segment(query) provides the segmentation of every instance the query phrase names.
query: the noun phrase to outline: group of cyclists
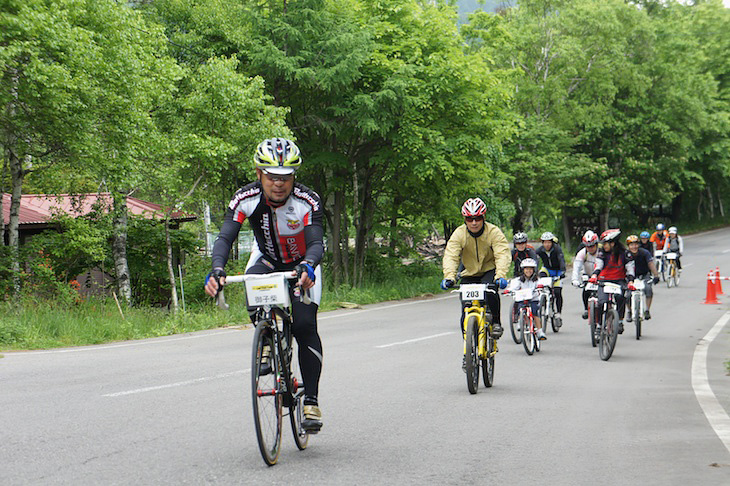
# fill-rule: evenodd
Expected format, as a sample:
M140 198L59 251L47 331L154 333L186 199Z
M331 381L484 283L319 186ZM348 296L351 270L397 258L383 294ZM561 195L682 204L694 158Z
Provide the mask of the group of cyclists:
M257 180L238 190L228 206L222 227L213 247L212 269L205 281L205 292L214 298L225 283L225 267L232 246L245 220L249 221L256 238L245 273L254 274L296 270L301 276L296 286L290 289L292 297L303 291L311 292L309 303L292 298L293 334L298 343L298 358L304 381L305 392L302 427L311 433L319 432L323 424L317 396L322 366L322 344L317 328L317 314L322 288L320 263L324 252L322 203L317 192L295 181L295 173L302 163L299 149L290 139L274 138L261 141L253 158ZM513 238L514 248L510 249L507 238L498 227L485 221L486 205L480 198L470 198L463 205L461 211L465 221L450 237L444 253L442 289L454 287L458 276L462 283L489 283L501 289L536 288L537 276L555 277L554 293L557 319L561 319L563 301L560 280L567 274L563 250L551 232L542 233L540 247L536 250L529 245L526 233L516 233ZM640 236L630 235L626 241L628 249L619 241L620 229L609 229L599 236L591 230L586 232L574 262L572 283L579 286L582 272L589 276L591 281L603 280L622 283L631 291L634 279L652 276L655 284L659 279L653 258L655 248L682 254L684 245L674 226L666 230L659 224L655 233L642 232ZM487 304L493 317L492 336L497 339L503 334L498 294L488 294ZM509 262L513 263L513 279L508 282ZM647 304L651 304L651 287L647 285ZM536 306L538 297L535 291L530 306ZM543 324L539 332L540 339L546 339ZM619 307L622 320L624 307L622 298ZM582 299L587 309L586 292ZM250 314L256 309L249 307Z
M530 303L516 302L512 312L514 317L524 305L531 305L533 315L538 316L539 293L537 283L538 277L554 277L553 292L556 310L554 317L561 327L563 302L561 279L566 277L566 265L563 250L554 234L545 231L540 237L541 245L536 249L529 244L527 234L519 231L513 235L513 247L510 251L505 236L499 228L485 221L486 205L480 198L471 198L464 203L461 211L466 223L457 228L447 242L443 260L443 278L440 288L447 289L455 285L458 271L462 283L487 283L506 290L534 289ZM676 253L678 267L681 271L680 257L684 249L682 239L675 226L665 229L664 223L659 223L654 234L644 231L639 235L630 235L622 242L620 229L608 229L599 235L591 230L586 231L574 259L571 281L574 286L583 287L584 274L590 283L609 282L621 285L627 293L636 290L634 283L637 279L644 280L647 306L643 318L647 320L651 318L650 310L653 294L652 285L660 280L655 251ZM499 299L496 294L488 294L487 302L493 321L492 334L497 340L502 334ZM623 333L623 320L632 321L632 312L626 313L626 294L616 294L619 317L619 333ZM582 293L583 309L582 319L588 319L588 300L591 293L584 288ZM538 338L544 341L546 323L541 323L537 316ZM603 305L608 299L601 286L598 292L599 306ZM509 261L513 262L513 278L508 282Z

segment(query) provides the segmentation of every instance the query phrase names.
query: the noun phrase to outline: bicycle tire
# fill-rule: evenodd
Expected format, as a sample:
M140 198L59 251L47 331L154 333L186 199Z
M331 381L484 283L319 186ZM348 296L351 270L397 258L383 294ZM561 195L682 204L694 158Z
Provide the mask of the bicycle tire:
M631 299L635 301L632 304L632 311L634 315L634 319L636 335L636 339L640 341L641 335L642 323L641 300L641 296L637 296L637 298Z
M597 336L596 313L596 305L592 302L589 301L588 309L589 311L589 320L590 334L592 347L596 347L598 342Z
M610 359L614 351L618 333L619 319L618 313L614 308L607 310L602 326L599 347L599 353L602 360L607 361Z
M534 346L535 352L540 352L541 347L541 343L537 334L537 330L535 329L533 324L533 326L534 332L532 333L534 342Z
M303 395L300 394L295 397L294 402L289 409L289 413L293 436L296 445L299 450L305 450L308 444L309 434L302 428L303 412Z
M528 355L532 355L534 352L534 337L535 335L529 324L525 316L525 313L521 313L520 316L521 328L523 332L523 338L522 343L525 351Z
M540 296L539 305L539 314L541 318L541 322L542 324L543 330L546 330L547 323L548 317L549 312L547 308L547 298L544 294Z
M488 358L482 359L481 363L482 367L482 373L484 386L488 388L492 387L494 382L494 364L495 360L494 356L495 340L487 330L486 341L486 349L488 354Z
M470 394L476 394L479 380L479 358L478 354L479 332L478 318L472 315L468 319L466 329L466 370L467 386Z
M679 267L675 264L675 287L677 287L679 286L680 278L680 271Z
M669 266L668 274L666 279L667 287L671 289L674 285L675 264L672 261Z
M278 379L281 374L280 364L274 351L275 345L270 321L259 321L256 326L253 341L251 374L252 372L252 404L257 441L262 457L267 465L272 466L277 462L281 447L282 423L282 411L283 399L279 387ZM262 359L262 352L265 345L271 346L269 360L271 367L270 373L261 375Z
M514 310L515 306L514 304L512 307L510 322L510 328L513 340L517 345L521 344L522 340L522 331L517 331L519 316L519 311L516 316Z
M551 311L550 315L551 317L550 322L551 320L551 327L554 333L558 333L560 328L562 325L562 319L555 316L556 312L555 311L555 296L551 300Z
M288 334L285 330L285 339L288 339L287 358L289 366L289 372L292 394L293 392L292 402L288 408L291 427L295 444L299 450L303 450L307 447L310 433L305 432L301 424L303 419L303 383L298 364L298 345L291 335L290 323L288 326Z

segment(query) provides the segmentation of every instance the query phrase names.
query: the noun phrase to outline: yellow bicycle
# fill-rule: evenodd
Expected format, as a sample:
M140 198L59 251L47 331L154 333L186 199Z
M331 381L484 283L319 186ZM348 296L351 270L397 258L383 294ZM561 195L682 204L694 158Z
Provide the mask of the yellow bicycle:
M498 295L495 284L462 284L459 289L452 291L460 293L461 303L464 313L462 324L462 330L464 338L464 346L465 368L468 389L471 394L476 394L479 381L479 369L481 365L484 385L487 389L493 385L494 375L494 360L498 349L496 340L492 336L492 316L486 304L486 296L488 292Z

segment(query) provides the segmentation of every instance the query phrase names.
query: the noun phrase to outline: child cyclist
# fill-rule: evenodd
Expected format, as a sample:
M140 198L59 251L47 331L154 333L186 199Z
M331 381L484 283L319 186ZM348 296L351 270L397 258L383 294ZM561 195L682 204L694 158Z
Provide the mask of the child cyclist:
M523 289L532 289L533 295L529 303L534 317L535 326L538 330L538 338L541 340L547 340L546 335L542 327L541 320L539 316L539 294L537 291L537 261L531 258L526 258L520 262L521 272L519 277L513 279L510 283L508 290L513 292ZM525 301L517 303L520 310L526 306ZM518 326L518 331L522 331Z

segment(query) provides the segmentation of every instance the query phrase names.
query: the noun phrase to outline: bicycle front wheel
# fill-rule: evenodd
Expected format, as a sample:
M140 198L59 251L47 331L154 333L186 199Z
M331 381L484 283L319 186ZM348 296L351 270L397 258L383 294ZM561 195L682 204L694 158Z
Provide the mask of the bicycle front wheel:
M590 334L592 347L596 347L599 340L598 337L598 330L599 332L597 321L597 307L594 303L589 301L589 307L588 305L589 313L589 320Z
M476 394L479 380L479 358L478 354L479 336L479 327L478 318L472 315L468 319L466 329L466 357L466 369L467 385L468 389L471 394Z
M535 336L534 329L524 313L522 313L519 319L521 328L523 332L523 338L522 343L524 348L527 355L533 355L535 348Z
M282 395L279 388L278 379L281 375L280 365L275 352L275 343L272 330L268 321L261 321L257 325L254 335L251 372L252 376L252 396L254 423L260 452L266 464L272 466L278 461L281 445L282 423Z
M675 284L675 271L676 267L672 260L672 263L670 263L669 268L667 272L666 282L668 288L672 288Z
M599 353L602 360L606 361L610 359L614 350L618 333L619 319L618 312L613 308L606 311L600 334L599 345Z
M643 318L641 310L641 297L642 296L638 295L632 299L632 309L636 331L636 339L640 340L641 336L642 318Z
M513 304L511 313L510 324L510 328L513 340L517 344L521 344L522 340L522 332L521 327L520 329L518 325L519 319L519 313L514 311L516 306Z
M483 380L484 386L488 388L493 386L494 378L494 368L496 345L495 339L491 337L491 333L487 332L486 339L486 346L487 358L481 360Z

